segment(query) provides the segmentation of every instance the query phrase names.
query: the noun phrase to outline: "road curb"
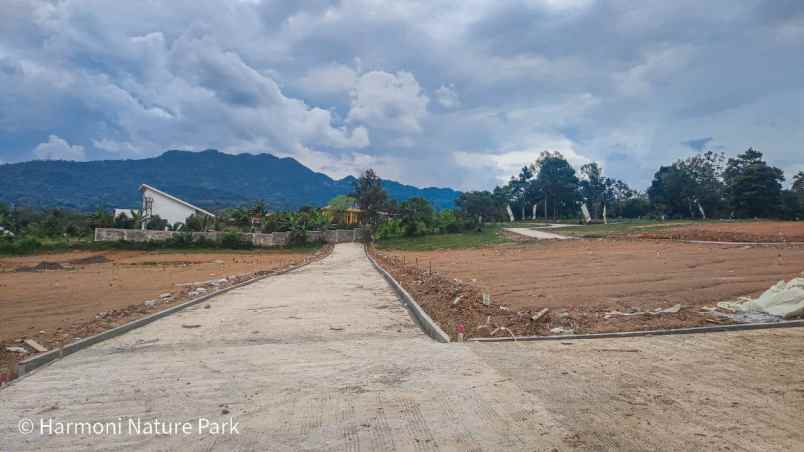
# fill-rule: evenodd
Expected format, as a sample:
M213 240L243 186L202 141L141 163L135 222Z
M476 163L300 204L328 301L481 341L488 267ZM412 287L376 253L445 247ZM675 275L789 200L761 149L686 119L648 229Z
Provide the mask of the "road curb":
M492 337L476 338L467 339L467 341L480 342L499 342L532 341L568 340L589 339L619 338L630 337L675 335L704 333L784 328L799 327L804 327L804 320L792 320L769 323L760 323L694 327L674 329L639 331L604 333L596 333L572 335L532 336L510 337L502 337L496 338Z
M227 292L259 281L273 276L277 276L291 272L323 259L331 253L331 249L326 254L299 265L276 272L259 276L193 299L150 315L134 320L119 326L68 344L58 349L54 349L18 362L16 366L17 381L34 370L46 364L86 348L97 343L110 339L143 326L192 306L203 302Z
M448 343L451 341L449 336L438 326L413 298L390 273L380 266L378 262L369 254L367 247L365 249L367 257L374 267L386 280L398 295L411 316L420 328L429 336L436 341L444 343Z

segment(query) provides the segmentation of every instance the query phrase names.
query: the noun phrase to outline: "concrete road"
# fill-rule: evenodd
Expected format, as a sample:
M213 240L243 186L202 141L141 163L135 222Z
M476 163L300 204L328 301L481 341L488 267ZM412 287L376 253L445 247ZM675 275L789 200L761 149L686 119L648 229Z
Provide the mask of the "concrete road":
M74 354L0 390L0 450L146 449L157 450L804 450L804 329L777 330L666 337L556 342L439 344L420 333L383 279L371 267L359 245L342 244L326 259L289 274L267 279L220 296L206 309L202 305ZM140 426L155 425L154 420L189 423L191 432L156 435L129 430L129 419L140 420ZM39 435L42 420L53 429L70 422L111 423L98 433ZM214 436L209 429L229 420L238 423L239 435L226 429ZM36 432L25 436L17 431L22 418L33 419ZM197 430L199 420L207 426L200 435Z
M518 227L514 228L504 228L504 230L513 233L521 235L539 240L561 240L574 239L574 237L571 237L553 233L538 230L530 228L525 228Z
M156 449L163 450L546 450L567 448L570 434L555 423L542 402L481 361L468 345L436 343L419 331L383 278L372 267L358 244L339 244L328 258L288 274L267 279L225 294L211 302L208 310L201 305L82 351L41 369L0 392L0 450ZM155 419L168 422L238 422L239 434L199 434L195 428L188 434L130 435L128 419L133 417L148 425ZM122 435L107 429L99 434L40 435L42 418L46 426L80 422L117 423L122 416ZM38 431L26 436L16 431L21 418L32 418Z

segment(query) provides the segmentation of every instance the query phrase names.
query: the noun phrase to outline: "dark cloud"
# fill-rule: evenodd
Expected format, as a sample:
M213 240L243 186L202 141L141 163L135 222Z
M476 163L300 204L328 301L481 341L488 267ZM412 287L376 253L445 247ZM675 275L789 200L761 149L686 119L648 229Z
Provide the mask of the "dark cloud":
M706 137L704 138L692 139L682 142L681 144L686 146L696 151L702 151L713 139L713 137Z
M768 159L790 171L804 167L799 145L804 139L804 5L798 0L761 1L569 0L390 2L367 0L139 2L0 0L0 161L18 161L46 155L93 159L149 156L170 148L218 148L227 152L264 151L295 157L311 167L339 177L373 165L385 176L423 185L450 185L462 188L489 188L548 148L561 151L577 164L600 160L607 174L646 188L656 167L710 145L712 135L726 152L738 152L751 145L761 148Z

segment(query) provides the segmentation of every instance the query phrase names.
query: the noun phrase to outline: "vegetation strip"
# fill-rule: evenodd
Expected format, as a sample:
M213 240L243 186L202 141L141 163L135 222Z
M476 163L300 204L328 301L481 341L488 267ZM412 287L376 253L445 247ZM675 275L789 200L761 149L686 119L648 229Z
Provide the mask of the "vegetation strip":
M366 246L366 256L375 268L386 280L397 293L415 321L423 331L436 341L446 343L450 342L450 338L429 316L406 290L394 279L392 275L381 267L370 254Z
M790 321L784 321L768 323L758 323L712 326L657 330L602 333L579 334L573 335L534 336L504 337L492 337L474 338L466 339L469 341L480 342L504 342L527 341L571 340L584 339L596 339L650 336L691 334L766 329L798 327L804 327L804 320L792 320Z
M257 276L253 278L202 296L145 317L140 318L103 332L84 338L48 352L28 358L17 363L16 372L18 379L36 368L100 342L107 340L148 324L154 321L210 299L224 293L253 283L269 277L281 275L301 268L326 257L331 253L333 246L329 245L323 248L324 252L298 265L275 272Z

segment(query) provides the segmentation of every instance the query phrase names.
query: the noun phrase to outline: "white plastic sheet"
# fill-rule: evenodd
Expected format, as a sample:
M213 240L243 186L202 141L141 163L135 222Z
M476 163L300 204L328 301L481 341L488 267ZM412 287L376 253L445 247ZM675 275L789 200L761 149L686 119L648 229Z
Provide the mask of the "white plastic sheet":
M718 303L718 307L735 312L759 312L790 319L804 316L804 273L802 277L798 277L793 279L788 282L780 281L755 299L744 297L735 302L724 302Z

